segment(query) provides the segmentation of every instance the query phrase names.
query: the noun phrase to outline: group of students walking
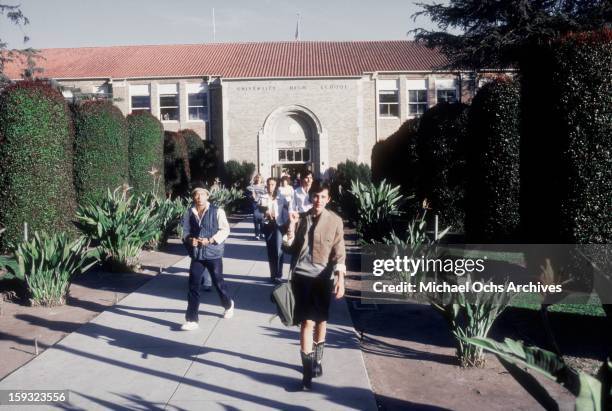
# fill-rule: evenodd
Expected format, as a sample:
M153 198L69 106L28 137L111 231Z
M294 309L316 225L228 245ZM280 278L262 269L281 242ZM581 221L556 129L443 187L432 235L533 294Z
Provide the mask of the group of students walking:
M340 217L326 208L330 200L330 190L326 183L314 183L312 173L307 173L301 179L299 188L293 189L288 177L281 178L280 186L275 178L268 178L264 186L261 176L257 175L249 189L253 203L254 226L256 239L265 238L270 272L270 282L282 283L284 253L291 254L290 270L291 286L295 300L294 320L300 327L300 351L303 369L302 388L309 391L312 386L312 379L323 374L322 362L328 316L332 293L338 299L344 296L345 259L346 255L343 234L343 223ZM234 302L229 296L223 280L222 264L223 244L229 233L229 225L223 210L210 204L208 200L209 192L202 188L195 188L192 193L194 205L183 217L183 241L192 259L189 272L188 306L182 330L195 330L198 326L199 291L204 279L203 274L206 268L225 308L224 319L233 317Z

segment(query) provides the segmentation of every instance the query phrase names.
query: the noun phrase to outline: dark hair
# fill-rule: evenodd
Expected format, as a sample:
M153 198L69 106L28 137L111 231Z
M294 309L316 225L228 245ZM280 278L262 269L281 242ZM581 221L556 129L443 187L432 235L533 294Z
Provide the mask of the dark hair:
M325 190L327 190L329 195L330 191L330 185L326 182L315 181L312 185L308 193L310 198L311 198L316 194L320 193Z
M273 177L270 177L266 179L266 187L270 181L275 181L275 188L273 193L272 194L273 199L276 199L278 194L279 185L277 179Z
M284 181L286 181L290 183L291 181L291 180L290 176L286 175L281 178L281 182Z
M314 177L313 172L310 170L305 171L301 177L303 179L310 175Z

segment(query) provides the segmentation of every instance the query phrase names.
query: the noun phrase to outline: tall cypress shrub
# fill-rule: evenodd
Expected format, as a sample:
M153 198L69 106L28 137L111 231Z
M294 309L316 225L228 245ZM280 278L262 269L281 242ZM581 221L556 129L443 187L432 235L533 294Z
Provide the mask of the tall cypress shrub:
M112 191L117 187L128 182L129 177L128 156L129 139L126 119L118 108L108 101L84 101L73 106L76 133L75 152L75 183L79 205L89 201L96 201L105 197L108 189Z
M439 215L442 226L451 226L453 232L462 232L464 228L465 211L466 162L467 106L460 103L441 103L426 111L421 118L418 131L416 151L418 159L417 198L422 199L427 199L434 213Z
M202 140L196 132L190 129L186 129L180 131L184 138L188 149L189 163L191 175L191 182L195 182L212 184L218 170L218 151L215 145L211 142Z
M472 101L468 117L468 138L467 165L468 178L466 196L466 225L465 230L468 242L502 243L516 241L520 221L519 208L519 200L520 180L519 176L520 114L520 89L516 82L508 78L499 78L485 85L480 89Z
M127 120L129 135L129 166L130 184L133 188L135 193L144 193L156 191L156 194L163 195L165 190L164 177L164 133L162 123L147 111L139 110L127 116Z
M190 172L188 150L185 140L181 133L169 131L164 132L164 170L166 194L174 198L189 195L189 189L191 177Z
M73 151L74 135L69 110L61 94L44 81L24 81L8 85L0 95L0 224L7 229L0 238L0 248L6 249L8 242L20 241L23 235L23 223L28 222L30 234L37 230L44 230L48 232L73 231L72 221L75 211L75 195L73 183Z
M560 239L565 243L612 244L612 30L606 29L596 32L590 32L571 35L553 44L554 70L550 79L554 88L558 89L558 99L555 108L557 123L561 125L562 150L560 162L563 166L563 183L560 198Z

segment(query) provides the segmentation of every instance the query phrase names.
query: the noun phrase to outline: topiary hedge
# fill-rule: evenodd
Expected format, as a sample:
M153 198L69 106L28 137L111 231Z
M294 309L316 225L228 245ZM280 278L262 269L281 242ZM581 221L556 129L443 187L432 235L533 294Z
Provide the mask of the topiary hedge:
M251 179L255 172L256 168L255 164L245 161L239 162L235 160L231 160L224 163L224 181L227 187L237 187L244 190L249 184Z
M441 227L451 226L451 230L455 232L462 232L464 228L465 189L466 181L465 153L467 132L467 115L468 107L460 103L441 103L428 110L421 118L418 131L416 151L419 160L418 164L417 199L427 198L435 214L440 216Z
M106 197L108 188L112 191L118 186L128 183L129 177L129 161L128 157L129 141L127 123L121 111L109 101L94 100L81 102L73 106L75 128L76 132L75 151L75 185L79 204L83 204L88 201L99 201Z
M186 129L180 131L184 138L187 145L189 157L189 162L191 173L191 181L209 185L212 184L217 173L218 165L218 151L215 145L211 142L202 140L196 132L190 129Z
M340 212L343 217L355 224L359 216L357 214L357 208L354 196L349 193L352 181L359 181L364 184L368 184L372 182L371 169L367 164L359 164L348 159L346 162L338 164L336 169L330 182L330 195L334 203L340 208L335 210Z
M553 45L553 65L555 69L550 78L553 86L558 92L558 98L555 106L556 122L561 125L559 139L562 148L560 162L563 166L563 178L564 182L560 196L560 241L568 243L612 244L612 37L612 29L606 29L601 31L570 35Z
M466 190L466 223L465 230L468 242L479 243L499 243L516 241L520 221L519 204L520 177L519 173L520 137L520 89L517 83L508 78L500 78L485 85L480 89L472 101L468 116L469 148L467 152L468 180Z
M15 242L22 239L24 222L28 222L30 234L39 229L49 232L74 231L71 222L76 208L73 181L73 153L74 135L69 110L61 94L44 81L22 81L7 86L0 95L0 224L7 229L0 238L0 248L5 249L9 242Z
M416 189L418 170L418 158L416 152L416 147L417 135L420 119L417 118L405 121L397 131L384 140L377 142L374 147L372 153L372 179L378 183L384 179L392 184L401 186L402 193L410 195L414 194Z
M163 195L165 190L164 177L164 133L162 123L147 111L143 110L138 110L127 116L127 120L129 135L129 168L130 184L133 188L133 192L137 194L150 192L154 192L159 195Z
M166 131L164 134L164 167L165 185L166 193L173 198L180 197L189 196L189 191L191 176L190 172L188 150L184 137L180 133L176 132Z

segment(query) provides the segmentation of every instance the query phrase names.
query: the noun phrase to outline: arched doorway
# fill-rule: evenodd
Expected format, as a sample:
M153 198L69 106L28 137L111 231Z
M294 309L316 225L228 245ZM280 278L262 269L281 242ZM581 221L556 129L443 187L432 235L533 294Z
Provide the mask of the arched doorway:
M258 136L258 158L259 172L266 176L279 177L283 172L287 172L293 176L306 170L311 170L318 177L325 172L327 161L327 140L318 118L306 107L294 105L278 108L268 115Z

